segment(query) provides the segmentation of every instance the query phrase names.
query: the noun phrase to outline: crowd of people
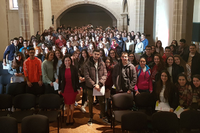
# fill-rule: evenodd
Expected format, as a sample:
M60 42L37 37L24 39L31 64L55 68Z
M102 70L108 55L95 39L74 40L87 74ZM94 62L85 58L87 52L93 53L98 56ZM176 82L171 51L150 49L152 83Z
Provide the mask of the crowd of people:
M93 93L93 89L99 91L105 87L105 95L96 97L101 108L101 112L100 117L106 122L108 122L108 101L111 96L117 93L126 93L135 96L145 92L151 93L151 99L149 104L154 108L156 102L161 102L170 108L169 112L173 112L178 105L186 109L198 110L200 107L200 57L195 44L187 45L185 39L181 39L178 46L177 40L173 40L170 45L164 48L162 46L162 41L158 40L155 44L149 44L145 34L138 32L135 35L134 31L129 32L125 31L119 31L116 27L112 28L109 26L103 30L101 26L95 28L91 24L81 27L66 27L62 25L55 30L51 27L43 32L42 34L38 31L36 35L31 36L30 40L25 40L21 37L12 39L9 46L5 50L3 58L3 65L9 65L9 73L14 75L15 81L19 81L19 77L22 82L27 82L26 92L38 95L46 93L58 93L64 97L67 117L66 125L74 122L73 118L74 106L77 94L80 93L80 87L83 91L82 98L82 105L81 109L83 113L88 103L89 109L89 114L90 118L87 125L91 125L93 121L93 104L94 98ZM54 83L59 83L59 88L57 91L54 87Z

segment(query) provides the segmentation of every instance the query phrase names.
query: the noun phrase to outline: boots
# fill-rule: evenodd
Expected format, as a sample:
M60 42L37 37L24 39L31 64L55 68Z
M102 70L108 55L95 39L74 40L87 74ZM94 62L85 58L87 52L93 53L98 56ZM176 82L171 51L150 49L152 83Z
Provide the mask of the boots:
M85 107L87 106L87 103L88 105L87 100L81 108L81 110L84 114L86 111Z

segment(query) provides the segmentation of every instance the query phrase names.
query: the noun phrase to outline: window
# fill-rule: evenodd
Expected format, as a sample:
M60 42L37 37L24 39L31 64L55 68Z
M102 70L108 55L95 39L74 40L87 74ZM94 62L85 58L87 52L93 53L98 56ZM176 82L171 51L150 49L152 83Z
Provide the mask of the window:
M18 0L10 0L9 3L11 11L12 10L18 10Z

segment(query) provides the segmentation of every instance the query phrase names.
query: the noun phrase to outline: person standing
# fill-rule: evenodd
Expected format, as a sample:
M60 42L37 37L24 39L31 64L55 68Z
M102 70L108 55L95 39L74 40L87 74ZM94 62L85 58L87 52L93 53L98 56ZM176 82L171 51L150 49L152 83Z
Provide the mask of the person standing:
M70 56L71 55L67 55L63 57L62 64L59 70L59 75L58 79L59 83L59 89L60 91L58 93L62 94L64 98L65 107L67 107L66 114L67 112L67 118L66 125L73 124L74 122L73 115L74 111L74 107L76 96L77 95L80 88L79 89L79 84L78 71L75 66L72 65L72 60ZM71 114L71 116L68 115Z
M29 58L24 61L23 70L24 72L25 78L27 82L26 92L29 93L37 95L44 94L43 89L42 85L43 85L42 79L42 75L41 64L42 64L41 60L34 56L35 54L35 50L34 48L30 48L29 51Z
M93 56L89 58L89 59L85 66L84 73L86 84L87 89L88 91L89 109L89 115L90 119L88 121L88 125L92 125L93 119L93 88L97 90L98 91L102 90L101 89L105 84L107 77L107 72L106 67L104 63L100 58L100 51L97 49L96 48L93 52ZM105 118L105 96L97 96L98 100L99 98L99 102L101 109L101 115L103 119L104 123L105 122L109 121Z
M127 92L129 94L134 91L134 88L137 81L137 77L136 70L134 65L128 61L128 53L126 52L122 52L121 60L114 68L112 77L113 81L114 86L115 85L117 93L118 92Z

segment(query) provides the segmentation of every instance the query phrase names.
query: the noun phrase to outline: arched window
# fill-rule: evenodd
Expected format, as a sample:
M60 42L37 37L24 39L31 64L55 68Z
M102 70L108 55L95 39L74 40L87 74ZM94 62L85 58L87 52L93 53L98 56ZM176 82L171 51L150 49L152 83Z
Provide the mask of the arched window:
M18 10L18 0L9 0L10 10Z

